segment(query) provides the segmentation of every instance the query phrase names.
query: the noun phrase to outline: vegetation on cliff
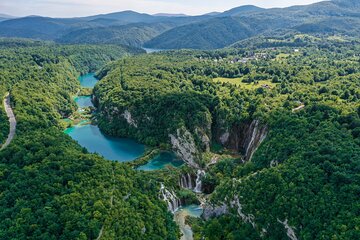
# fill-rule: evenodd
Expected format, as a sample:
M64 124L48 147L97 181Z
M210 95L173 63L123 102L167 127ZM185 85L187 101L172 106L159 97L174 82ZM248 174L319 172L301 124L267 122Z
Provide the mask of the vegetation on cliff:
M205 167L206 145L203 136L208 136L212 145L221 144L225 133L231 135L233 131L241 129L241 125L253 119L260 119L269 129L266 139L247 164L240 164L239 160L224 159L208 168L203 184L210 185L211 204L228 204L229 213L205 222L194 221L197 239L240 239L244 237L256 239L262 236L268 239L285 239L293 233L300 239L323 239L329 237L335 239L349 239L358 238L358 205L359 183L357 175L360 156L360 102L360 91L359 45L354 42L331 40L325 44L315 41L305 47L292 47L265 48L257 50L247 49L229 49L209 52L195 51L168 52L127 58L107 66L101 71L102 80L95 90L101 112L99 116L100 125L107 133L119 136L131 136L149 144L170 146L173 142L171 137L180 128L180 135L195 139L196 152L201 154L196 161L201 167ZM189 139L183 145L191 143ZM223 144L225 148L232 144Z

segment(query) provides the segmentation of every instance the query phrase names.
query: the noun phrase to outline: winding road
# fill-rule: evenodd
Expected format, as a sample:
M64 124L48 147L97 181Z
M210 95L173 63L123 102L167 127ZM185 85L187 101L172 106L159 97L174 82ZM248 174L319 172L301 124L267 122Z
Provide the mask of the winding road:
M0 151L4 149L10 144L13 139L15 135L16 129L16 124L17 124L15 116L13 111L11 107L10 100L10 95L8 92L5 96L4 100L3 102L6 113L9 119L10 126L9 133L8 137L6 141L2 146L0 149Z

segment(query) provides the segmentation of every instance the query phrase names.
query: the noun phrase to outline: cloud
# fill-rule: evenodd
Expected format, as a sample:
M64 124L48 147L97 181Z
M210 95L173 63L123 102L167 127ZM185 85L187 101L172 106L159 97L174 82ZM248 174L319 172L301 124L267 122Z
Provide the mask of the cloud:
M106 13L127 10L132 10L140 12L153 13L165 12L170 13L184 13L194 15L215 11L224 11L234 7L250 4L268 8L273 7L283 7L293 5L300 5L307 4L319 1L319 0L239 0L228 0L224 1L214 0L136 0L1 0L0 7L0 12L18 16L33 15L37 15L57 17L63 17L84 16L102 13Z

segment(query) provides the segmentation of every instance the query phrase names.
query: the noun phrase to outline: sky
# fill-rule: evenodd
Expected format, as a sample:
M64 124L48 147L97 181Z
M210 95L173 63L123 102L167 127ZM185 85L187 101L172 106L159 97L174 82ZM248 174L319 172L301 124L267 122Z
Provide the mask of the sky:
M319 0L0 0L0 13L16 16L20 16L37 15L53 17L76 17L94 15L102 13L107 13L128 10L133 10L139 12L152 14L159 13L182 13L190 15L198 15L215 11L220 12L236 7L250 4L265 8L278 7L285 7L295 5L303 5L321 1Z

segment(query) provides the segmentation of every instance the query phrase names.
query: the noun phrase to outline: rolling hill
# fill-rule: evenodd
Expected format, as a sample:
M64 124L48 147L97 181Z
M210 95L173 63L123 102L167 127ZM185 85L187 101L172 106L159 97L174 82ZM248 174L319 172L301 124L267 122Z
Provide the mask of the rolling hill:
M245 6L233 9L218 15L210 20L184 26L177 27L162 34L146 43L145 46L150 48L169 49L187 48L194 49L208 49L221 48L240 40L257 35L265 34L270 31L274 34L286 30L291 31L295 30L301 33L338 34L345 34L353 36L359 36L360 16L360 6L357 0L337 0L335 1L326 1L304 6L296 6L285 8L263 9L252 6ZM230 16L232 20L225 21L221 16Z
M2 17L0 14L0 37L15 37L50 40L62 43L117 43L135 46L144 46L149 48L168 49L188 48L193 49L213 49L225 47L248 38L270 33L276 35L280 33L296 31L300 33L325 34L340 34L354 36L360 36L360 2L356 0L332 0L308 5L283 8L264 9L251 5L243 6L231 9L222 13L212 13L199 16L187 16L179 14L159 14L153 15L128 11L97 15L87 17L62 19L35 16L1 21Z
M70 32L57 39L57 42L62 43L84 43L121 44L133 46L140 47L146 42L160 34L172 28L174 24L168 23L169 24L163 23L135 23L133 24L118 26L101 27L80 29Z

